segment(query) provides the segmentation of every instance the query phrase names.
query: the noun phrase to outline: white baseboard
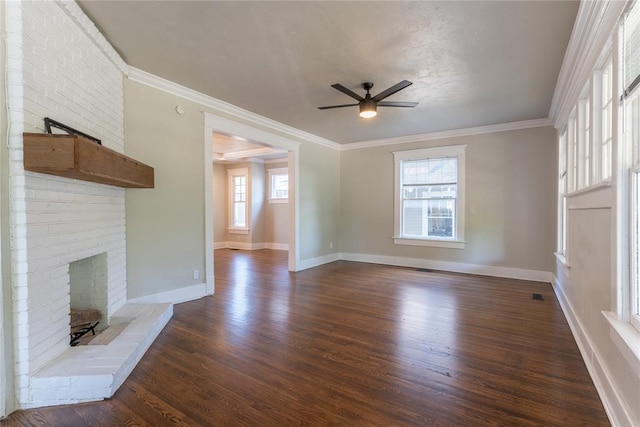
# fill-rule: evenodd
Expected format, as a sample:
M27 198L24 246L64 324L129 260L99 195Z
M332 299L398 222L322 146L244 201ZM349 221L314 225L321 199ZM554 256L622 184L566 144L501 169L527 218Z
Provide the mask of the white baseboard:
M265 245L266 249L277 250L288 251L289 246L285 243L265 243Z
M532 270L504 267L489 266L422 259L378 255L347 253L341 253L338 258L342 260L361 262L408 267L419 268L423 268L453 272L490 276L541 282L552 283L553 279L553 274L546 271Z
M629 426L636 425L632 419L629 411L625 406L613 383L610 381L611 375L606 365L602 363L602 359L600 355L575 312L571 303L567 298L557 280L554 277L553 288L565 317L567 321L592 380L602 402L610 421L613 426Z
M176 304L201 298L207 295L206 290L206 283L198 284L174 289L140 297L129 299L126 303L135 304L145 304L168 303Z
M299 261L297 267L297 271L301 271L321 265L329 263L340 260L339 253L331 254L309 259Z
M222 249L227 248L231 249L248 250L255 250L266 249L281 250L288 251L288 244L278 243L269 243L267 242L259 243L231 242L214 242L214 249Z

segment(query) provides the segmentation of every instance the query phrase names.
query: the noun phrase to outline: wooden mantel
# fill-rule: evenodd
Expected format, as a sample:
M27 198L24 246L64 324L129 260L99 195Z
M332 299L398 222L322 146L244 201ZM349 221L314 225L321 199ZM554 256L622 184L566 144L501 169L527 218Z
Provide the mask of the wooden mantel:
M154 168L77 135L68 135L24 133L24 166L25 170L128 188L154 188Z

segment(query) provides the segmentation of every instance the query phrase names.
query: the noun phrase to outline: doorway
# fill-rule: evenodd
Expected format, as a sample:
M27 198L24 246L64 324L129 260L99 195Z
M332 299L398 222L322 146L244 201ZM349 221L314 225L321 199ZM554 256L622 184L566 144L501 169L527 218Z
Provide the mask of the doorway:
M213 160L213 189L214 249L224 248L250 250L265 249L288 250L289 218L288 153L285 149L271 147L256 143L241 137L214 132L212 140Z
M288 265L289 271L297 271L299 260L298 234L299 230L298 205L298 185L299 149L300 143L280 135L205 112L204 140L205 178L205 245L206 253L205 262L206 272L207 294L213 294L215 290L213 275L214 245L214 230L222 220L224 225L225 218L216 218L213 198L214 194L213 181L214 155L212 147L215 135L222 136L257 145L253 149L271 149L273 155L277 155L284 160L285 152L288 174L288 201L287 205L288 215L287 233ZM264 155L268 155L265 150Z

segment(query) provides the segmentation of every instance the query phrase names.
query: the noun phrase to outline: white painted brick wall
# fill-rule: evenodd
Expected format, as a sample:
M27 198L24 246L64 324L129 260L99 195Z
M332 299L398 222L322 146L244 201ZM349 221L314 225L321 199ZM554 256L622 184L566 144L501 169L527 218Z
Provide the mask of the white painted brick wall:
M9 153L11 206L12 275L14 291L14 328L16 356L16 394L22 407L36 407L39 400L61 399L61 390L52 390L50 399L46 395L46 388L33 387L34 374L69 348L69 287L68 262L107 252L108 318L126 302L125 189L23 171L22 132L44 132L43 117L49 117L101 139L104 146L119 152L124 152L124 124L123 79L128 67L73 1L18 1L5 3L7 40L7 88L10 113Z

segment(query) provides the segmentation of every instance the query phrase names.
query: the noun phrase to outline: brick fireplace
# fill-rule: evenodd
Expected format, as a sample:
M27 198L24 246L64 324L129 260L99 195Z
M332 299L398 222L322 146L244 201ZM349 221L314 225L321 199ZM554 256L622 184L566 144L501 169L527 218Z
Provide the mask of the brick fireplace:
M119 153L124 153L124 108L123 81L129 69L75 2L26 1L5 3L7 44L7 91L9 107L9 151L11 258L14 324L13 337L15 394L19 409L100 399L111 396L130 372L173 313L170 305L127 305L125 188L24 171L23 132L43 133L43 118L50 117L101 139L104 146ZM107 345L69 347L69 316L72 300L81 300L86 293L93 293L103 315L103 325L128 322L120 335ZM72 287L73 277L86 258L101 266L99 273L92 272L92 290Z

